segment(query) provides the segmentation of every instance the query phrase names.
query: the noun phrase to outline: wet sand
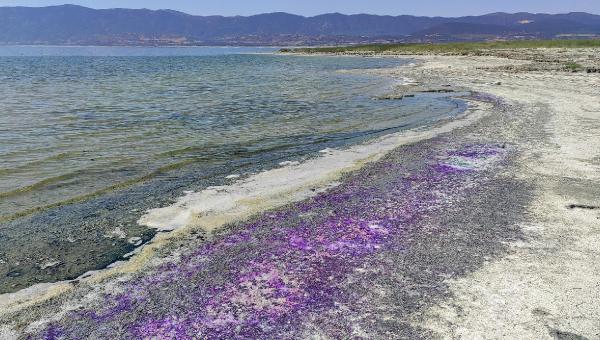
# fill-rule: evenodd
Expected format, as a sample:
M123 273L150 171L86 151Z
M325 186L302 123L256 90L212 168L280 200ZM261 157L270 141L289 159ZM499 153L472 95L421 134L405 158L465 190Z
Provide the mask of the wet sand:
M338 157L341 163L301 164L284 168L289 182L275 183L259 198L251 197L262 178L245 179L230 187L186 196L159 217L152 211L142 222L179 227L174 233L164 233L124 265L88 279L38 289L38 294L3 296L0 333L3 338L31 335L35 338L86 337L158 338L189 337L200 334L210 337L283 338L522 338L598 338L600 330L600 220L600 139L600 75L543 70L528 61L494 57L416 56L417 65L389 70L374 70L405 80L391 101L418 91L474 91L470 112L433 130L396 135ZM231 210L203 204L207 195L218 195L223 202L236 202ZM301 177L303 167L319 172ZM176 218L183 208L185 219Z

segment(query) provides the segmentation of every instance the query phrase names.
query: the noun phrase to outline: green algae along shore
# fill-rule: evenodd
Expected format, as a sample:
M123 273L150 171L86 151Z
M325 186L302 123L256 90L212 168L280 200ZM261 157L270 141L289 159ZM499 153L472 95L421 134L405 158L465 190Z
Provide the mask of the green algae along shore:
M600 77L594 73L566 71L552 63L518 56L549 56L557 60L575 60L580 64L597 65L598 49L546 50L521 50L509 56L450 56L428 55L414 56L416 63L395 68L360 71L390 75L403 81L394 94L381 99L398 101L420 91L458 92L471 104L468 112L423 131L400 132L347 150L328 150L329 155L279 170L276 177L267 173L226 186L188 195L169 207L148 212L140 221L143 225L178 225L177 231L160 235L127 263L91 277L4 297L0 302L0 337L45 339L108 338L138 339L253 338L317 338L414 339L427 338L594 339L600 337L600 208L600 100ZM206 197L221 204L206 205ZM268 182L273 178L287 178L283 181Z

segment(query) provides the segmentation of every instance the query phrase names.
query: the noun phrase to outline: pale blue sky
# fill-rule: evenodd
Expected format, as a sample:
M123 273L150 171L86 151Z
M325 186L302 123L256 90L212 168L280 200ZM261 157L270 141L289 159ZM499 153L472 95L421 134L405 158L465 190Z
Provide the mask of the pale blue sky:
M409 0L257 0L108 0L64 0L60 1L48 0L0 0L0 6L42 6L68 3L72 3L95 8L112 8L116 7L161 9L165 8L178 10L193 14L204 15L220 14L225 15L248 15L260 13L280 11L304 15L313 15L332 12L339 12L348 14L359 13L387 14L394 15L405 14L435 16L449 16L474 15L500 11L509 12L526 11L530 12L561 13L576 11L582 11L600 14L600 0Z

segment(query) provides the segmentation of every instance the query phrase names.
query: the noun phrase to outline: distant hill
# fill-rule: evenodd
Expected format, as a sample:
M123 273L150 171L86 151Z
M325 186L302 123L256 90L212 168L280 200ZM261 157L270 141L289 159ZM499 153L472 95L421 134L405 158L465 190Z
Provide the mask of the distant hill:
M171 10L121 9L98 10L72 5L44 7L0 7L0 44L75 44L126 45L269 45L292 45L400 41L423 41L510 38L552 38L559 35L600 35L600 16L584 13L573 13L556 15L523 13L496 13L479 16L471 16L455 18L406 16L346 15L337 13L306 17L283 13L271 13L245 17L195 16Z
M488 35L502 35L509 34L515 31L513 28L506 26L487 24L468 23L458 22L453 22L441 24L415 33L412 35L421 36L444 35L452 36L469 34Z

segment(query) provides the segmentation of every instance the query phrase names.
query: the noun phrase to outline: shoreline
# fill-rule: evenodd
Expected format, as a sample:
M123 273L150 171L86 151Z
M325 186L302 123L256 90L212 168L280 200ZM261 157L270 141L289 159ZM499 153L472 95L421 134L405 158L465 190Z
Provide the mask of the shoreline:
M88 282L93 283L118 275L136 272L165 247L183 237L199 232L210 238L210 233L228 224L244 221L254 215L312 197L339 184L338 180L346 174L358 170L366 164L373 162L399 146L425 140L471 123L479 119L487 104L461 98L470 103L465 111L455 116L451 116L427 126L387 134L370 141L348 146L342 149L330 149L322 150L321 155L298 164L291 164L263 171L229 184L207 188L198 192L191 192L178 198L174 204L161 208L150 209L138 220L138 224L157 231L153 239L136 248L125 260L115 262L104 269L87 272L72 280L37 284L13 293L0 294L0 316L5 315L72 290L75 284ZM194 218L198 214L203 218ZM196 203L196 207L189 205Z
M172 141L164 145L148 144L130 136L136 129L124 132L133 143L142 143L142 154L152 149L166 151L148 154L149 159L134 156L132 162L119 165L93 157L79 161L78 153L69 154L66 159L78 159L74 169L90 167L94 171L54 168L45 163L41 172L59 175L67 172L71 176L0 201L6 217L13 209L20 217L0 222L0 247L5 249L0 255L0 293L11 293L38 283L75 279L91 270L100 270L119 260L143 243L147 242L157 233L152 229L138 225L137 221L146 210L169 205L188 191L199 191L211 186L219 186L232 183L235 178L226 178L233 173L248 175L279 167L282 161L299 161L318 156L320 150L327 148L341 148L383 135L421 125L458 113L465 108L456 101L425 96L406 105L370 99L392 86L390 79L369 75L347 75L323 70L295 79L287 90L274 92L263 99L231 99L247 109L233 115L232 119L253 112L251 101L270 102L281 108L281 115L274 111L271 118L259 115L249 121L239 135L218 134L213 141L208 134L200 133L186 137L191 130L202 129L197 119L183 124L183 117L152 119L148 129L155 129L160 119L167 119L167 129L151 139L164 138ZM343 58L345 68L357 68L399 65L402 61L384 61ZM303 89L312 94L313 89L302 87L311 79L328 93L318 97L301 95ZM337 61L304 60L301 67L327 68L326 63L338 70ZM292 60L286 57L272 58L258 58L280 66ZM22 177L35 180L38 165L34 163L29 172L24 172ZM168 136L171 123L184 126L183 132ZM200 143L208 138L208 150L183 147ZM264 95L274 87L257 84ZM288 128L297 131L292 138L283 136ZM275 119L261 129L258 124L265 119ZM272 70L275 77L287 78L283 72ZM289 95L297 99L290 101L275 100ZM300 116L292 112L306 105ZM339 79L342 83L325 83L332 78ZM314 118L325 123L310 126ZM115 154L127 155L131 152L115 150ZM20 181L8 181L16 187L21 187ZM291 89L298 85L298 99ZM241 60L256 59L252 56L240 56ZM321 104L325 113L309 118L320 111ZM373 109L374 116L362 114ZM95 183L91 181L96 176L103 179ZM257 134L244 135L256 128ZM222 109L216 107L209 110L214 113ZM433 110L428 110L429 103L433 103ZM218 125L219 120L207 119ZM290 126L283 122L290 118ZM337 96L349 100L336 100ZM263 138L263 134L274 137Z
M564 333L593 337L594 313L598 313L598 306L588 302L585 306L590 317L584 323L573 314L576 310L560 297L562 292L568 291L577 280L535 282L539 284L555 284L554 300L542 294L526 280L555 275L556 263L543 264L551 254L532 258L530 252L544 252L551 240L562 266L589 264L587 276L572 278L591 282L599 276L592 271L597 266L598 246L591 241L578 245L585 251L574 258L567 245L557 241L558 235L546 226L569 231L570 239L581 243L583 237L600 237L589 228L597 221L595 209L564 208L570 205L597 207L598 179L598 152L581 144L598 136L593 133L600 109L589 89L578 97L578 105L584 105L590 110L583 121L567 123L561 109L581 117L582 111L572 107L569 96L583 82L598 87L598 79L588 75L545 74L540 72L505 73L500 67L523 63L500 58L417 56L423 61L410 69L370 70L400 77L408 77L432 86L449 84L491 94L508 101L494 108L481 108L481 119L468 126L460 126L423 140L414 140L403 147L397 144L387 145L392 156L379 153L378 161L356 172L336 175L344 181L375 168L391 158L395 165L402 164L402 170L411 173L412 165L426 162L427 148L440 152L435 157L459 158L462 163L451 166L473 177L480 187L470 188L456 176L457 201L469 205L455 207L451 200L431 201L442 211L416 223L413 238L432 244L406 243L406 247L423 251L436 242L436 234L421 233L424 227L439 219L436 225L454 225L454 229L442 231L453 235L450 244L441 244L430 253L437 254L451 252L457 263L445 263L445 267L433 269L432 292L413 287L413 292L424 295L404 298L416 303L421 300L427 303L393 316L394 320L403 324L405 335L444 335L448 338L475 338L482 335L501 338L506 330L504 324L515 324L511 335L522 337L524 333L538 339ZM480 212L483 216L470 216L474 222L492 223L494 234L485 239L487 231L478 229L460 214ZM55 305L51 301L33 310L19 312L20 322L34 321L36 314ZM590 286L579 287L579 296L583 302L592 300L598 287ZM384 315L392 312L379 310L382 324L375 328L361 329L367 335L386 331ZM531 258L536 264L533 275L519 269L528 267L521 261ZM475 244L471 250L451 251L452 243L461 244ZM482 143L490 150L452 151ZM540 87L549 77L554 80L553 87L564 87L563 93L555 89ZM502 284L511 284L530 295L521 301L513 288ZM499 321L499 307L517 310ZM564 221L566 212L583 226L572 230L573 222ZM397 295L401 293L404 282L395 290L381 282L382 287ZM573 174L565 185L561 180L565 170ZM444 192L444 186L435 188L443 198L455 193ZM469 159L464 158L476 151L488 155ZM567 152L556 152L556 146L562 143L568 147ZM392 307L398 302L378 300L382 306ZM203 197L192 197L180 202L180 206ZM417 260L413 264L427 268L430 263ZM404 270L388 264L395 275ZM488 207L479 212L472 204ZM581 275L568 266L570 275ZM568 188L575 184L579 189L578 193ZM555 101L539 103L544 98ZM410 88L399 88L401 94ZM585 197L575 200L583 191ZM539 306L528 306L534 300ZM524 329L522 320L529 320ZM333 331L324 326L323 332ZM375 173L372 178L384 177ZM485 297L477 296L485 290ZM241 213L242 218L252 216ZM223 222L240 221L232 219Z

